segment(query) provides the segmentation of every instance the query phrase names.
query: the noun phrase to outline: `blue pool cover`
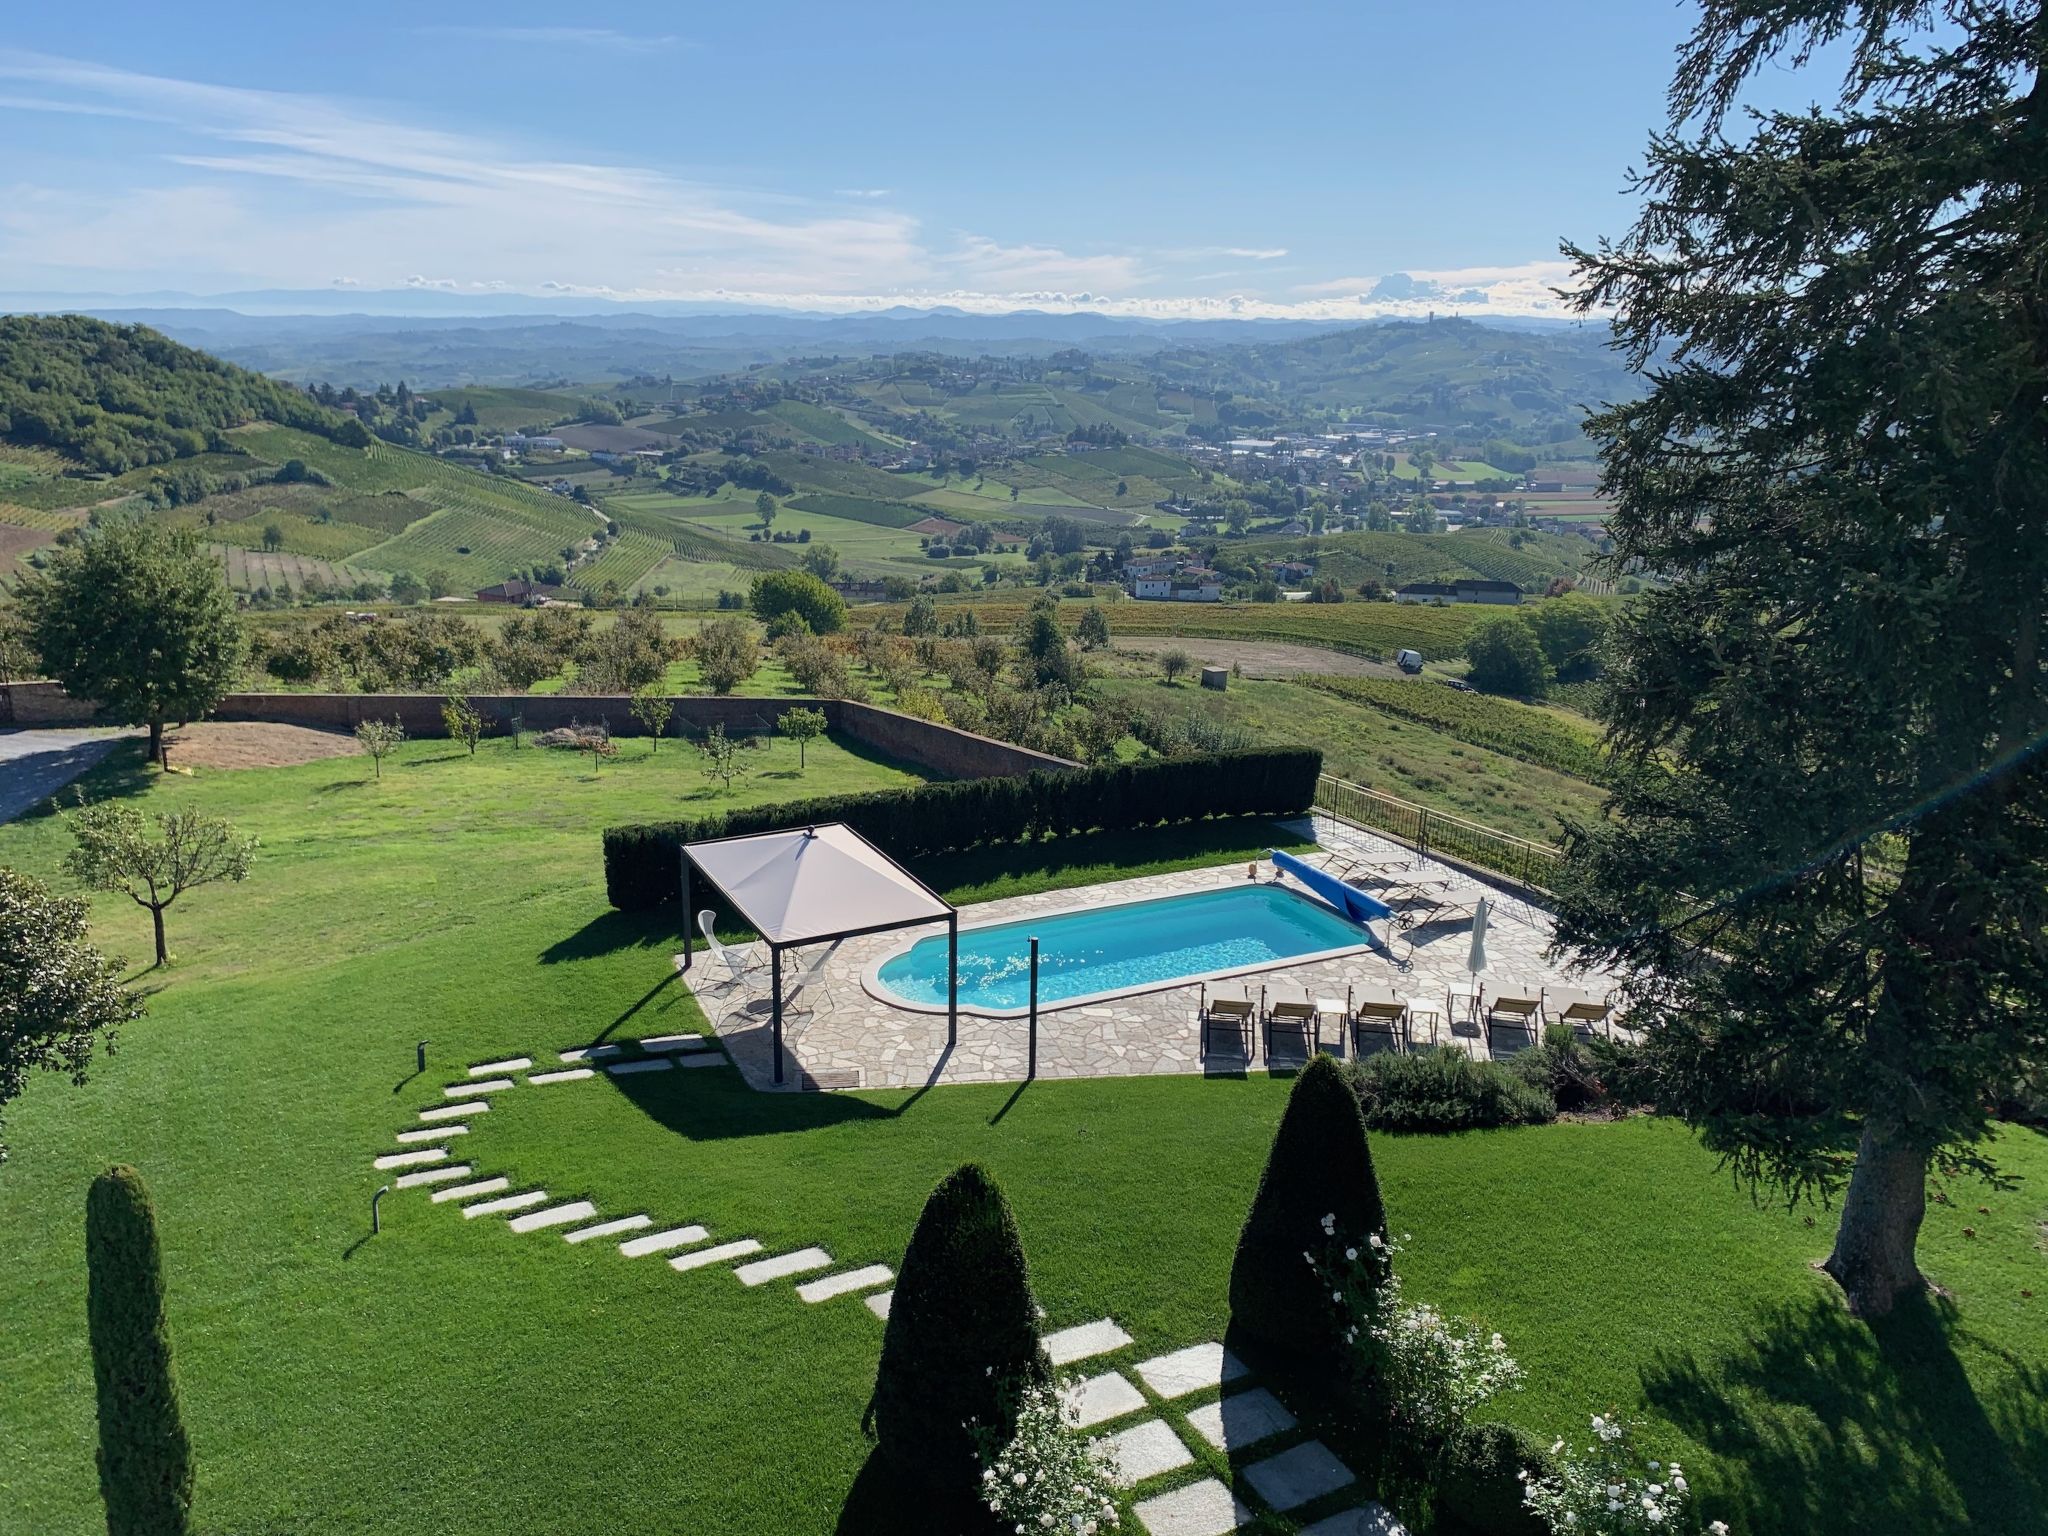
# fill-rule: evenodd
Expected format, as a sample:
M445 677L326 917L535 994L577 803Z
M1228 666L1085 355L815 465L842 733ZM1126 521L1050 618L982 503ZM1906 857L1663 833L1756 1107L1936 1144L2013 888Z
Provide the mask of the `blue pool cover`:
M1269 850L1269 855L1276 868L1292 875L1304 885L1356 922L1392 918L1392 909L1372 895L1362 891L1290 854L1276 850Z

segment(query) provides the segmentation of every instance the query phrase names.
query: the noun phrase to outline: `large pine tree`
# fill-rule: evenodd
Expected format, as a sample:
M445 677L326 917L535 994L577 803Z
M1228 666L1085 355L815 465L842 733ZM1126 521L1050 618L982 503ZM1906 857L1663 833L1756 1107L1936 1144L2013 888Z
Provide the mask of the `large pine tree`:
M1620 618L1605 715L1620 764L1613 822L1575 834L1558 930L1565 948L1631 970L1664 1099L1751 1180L1793 1195L1842 1191L1840 1231L1826 1266L1859 1313L1879 1315L1922 1284L1915 1251L1930 1171L1985 1166L1989 1105L2048 1058L2047 694L2041 645L2048 600L2048 27L2040 0L1706 0L1671 89L1672 126L1649 146L1640 220L1625 240L1572 254L1584 313L1614 312L1620 341L1651 382L1648 396L1593 419L1605 454L1616 562L1669 577ZM1820 47L1851 61L1836 105L1800 114L1737 112L1745 82L1772 61L1804 62Z

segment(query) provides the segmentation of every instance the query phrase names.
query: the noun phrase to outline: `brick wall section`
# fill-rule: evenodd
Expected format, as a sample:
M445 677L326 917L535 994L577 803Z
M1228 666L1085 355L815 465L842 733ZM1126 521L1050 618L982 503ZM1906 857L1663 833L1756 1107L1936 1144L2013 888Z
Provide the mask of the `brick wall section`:
M1073 769L1067 760L865 704L840 700L677 696L670 733L697 735L717 724L734 734L771 731L784 710L796 707L823 707L836 734L948 778L979 778ZM364 719L399 719L409 737L445 737L439 696L412 694L259 693L228 694L209 718L225 721L274 722L350 732ZM602 720L616 736L644 735L624 696L515 695L471 697L496 734L517 714L530 732ZM69 698L55 682L0 686L0 724L54 725L90 722L94 707Z

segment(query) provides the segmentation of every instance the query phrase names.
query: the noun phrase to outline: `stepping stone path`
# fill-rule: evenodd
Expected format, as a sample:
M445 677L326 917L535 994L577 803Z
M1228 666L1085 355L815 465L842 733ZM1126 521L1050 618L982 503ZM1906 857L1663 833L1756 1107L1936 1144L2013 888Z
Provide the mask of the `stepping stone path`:
M1083 1428L1107 1421L1144 1408L1147 1402L1138 1389L1122 1376L1111 1371L1082 1381L1061 1392L1063 1404L1073 1412L1070 1421Z
M735 1270L735 1274L744 1286L754 1287L774 1280L829 1267L833 1261L829 1253L820 1248L810 1247L745 1265Z
M619 1250L625 1257L634 1258L662 1252L700 1242L709 1234L700 1224L673 1229L619 1244Z
M528 1078L529 1083L535 1085L544 1085L590 1078L595 1075L593 1068L579 1067L534 1074Z
M398 1132L395 1140L402 1144L410 1144L442 1140L453 1136L469 1134L467 1125L453 1125Z
M643 1039L640 1043L643 1050L652 1052L703 1050L711 1043L705 1036L694 1034L676 1034Z
M652 1225L652 1218L644 1214L637 1214L564 1233L565 1241L574 1244L643 1228Z
M520 1071L530 1068L533 1064L530 1057L522 1056L473 1066L467 1071L470 1078L488 1077L512 1071Z
M1194 1456L1168 1424L1159 1420L1150 1420L1093 1443L1114 1455L1118 1470L1119 1486L1128 1487L1193 1463Z
M1244 1478L1273 1508L1283 1511L1301 1506L1354 1482L1353 1473L1320 1442L1312 1440L1242 1469Z
M1250 1522L1253 1512L1222 1483L1212 1478L1137 1503L1134 1511L1142 1527L1153 1536L1221 1536Z
M419 1119L424 1122L432 1122L460 1119L468 1115L486 1113L490 1108L488 1101L476 1101L431 1108L420 1112Z
M608 1064L605 1069L610 1075L625 1075L637 1073L672 1070L676 1064L673 1060L663 1057L655 1057Z
M863 1298L867 1308L880 1319L886 1322L890 1315L893 1299L893 1289Z
M762 1246L757 1240L743 1239L718 1245L669 1259L670 1267L680 1272L685 1272L758 1253Z
M1042 1341L1052 1364L1059 1367L1125 1347L1133 1342L1131 1336L1112 1321L1107 1318L1045 1335Z
M514 1079L500 1077L481 1081L460 1083L444 1087L444 1096L453 1099L472 1094L494 1092L513 1088L516 1084Z
M1188 1422L1204 1440L1216 1448L1227 1452L1251 1445L1294 1427L1297 1420L1269 1391L1261 1388L1223 1398L1218 1402L1190 1411L1187 1416Z
M561 1051L557 1054L562 1062L582 1062L588 1060L600 1060L623 1053L623 1047L618 1045L601 1045Z
M445 1148L435 1147L424 1149L383 1155L374 1159L373 1168L380 1171L441 1161L447 1159L448 1153Z
M463 1215L467 1219L489 1214L497 1214L524 1210L543 1203L549 1198L545 1191L530 1191L497 1199L486 1200L463 1207Z
M1136 1370L1141 1381L1161 1398L1170 1399L1225 1385L1246 1375L1248 1369L1219 1343L1212 1342L1193 1346L1138 1364Z
M585 1200L572 1202L512 1218L508 1224L514 1232L523 1233L585 1221L597 1214L595 1203Z
M471 1199L482 1195L493 1194L509 1188L509 1178L495 1177L448 1188L434 1190L430 1198L435 1204L458 1199Z
M865 1290L894 1281L893 1271L886 1265L877 1264L825 1277L796 1286L796 1293L802 1301L814 1304L856 1291Z
M394 1181L394 1186L401 1189L429 1185L467 1178L475 1171L470 1165L462 1164L434 1168L401 1176Z
M1360 1507L1327 1517L1302 1530L1298 1536L1408 1536L1407 1530L1392 1513L1376 1502L1369 1501Z
M696 1068L720 1066L726 1064L726 1057L720 1052L702 1052L683 1056L674 1060L672 1064L685 1068Z

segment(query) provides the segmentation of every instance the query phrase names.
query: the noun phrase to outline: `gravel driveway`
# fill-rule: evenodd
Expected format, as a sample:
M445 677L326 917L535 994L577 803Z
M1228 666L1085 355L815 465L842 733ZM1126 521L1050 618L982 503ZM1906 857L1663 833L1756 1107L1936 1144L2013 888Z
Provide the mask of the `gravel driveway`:
M138 732L120 728L0 729L0 822L9 821L27 812L97 764L123 738Z

